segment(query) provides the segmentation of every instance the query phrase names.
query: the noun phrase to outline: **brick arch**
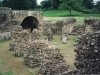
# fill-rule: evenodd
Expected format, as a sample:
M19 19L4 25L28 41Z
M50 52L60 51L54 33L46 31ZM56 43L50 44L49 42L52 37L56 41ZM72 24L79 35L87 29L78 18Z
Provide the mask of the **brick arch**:
M37 20L38 19L33 16L28 16L24 18L21 24L22 28L25 29L31 29L31 33L35 27L37 30L38 28L39 21Z

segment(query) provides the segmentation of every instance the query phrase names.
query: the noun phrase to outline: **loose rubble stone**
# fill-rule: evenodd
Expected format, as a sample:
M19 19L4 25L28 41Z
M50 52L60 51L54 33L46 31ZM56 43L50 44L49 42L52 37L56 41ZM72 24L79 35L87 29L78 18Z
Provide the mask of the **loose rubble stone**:
M44 19L43 23L42 27L43 25L44 34L46 34L47 30L50 29L51 29L52 33L55 34L56 34L56 24L54 23L50 23L52 22L47 20L45 21Z
M40 65L43 58L43 51L45 47L48 47L48 43L47 45L44 40L34 40L34 41L30 43L30 46L27 53L24 55L24 59L25 65L29 66L30 67L34 67Z
M74 18L64 18L66 19L58 20L56 23L57 31L58 32L56 33L61 35L62 29L63 26L66 25L68 33L71 33L74 25L76 23L76 19Z
M41 35L39 30L35 29L34 29L31 34L31 37L32 41L39 40L40 39L40 35Z
M46 20L47 21L43 21L43 25L44 33L45 34L48 29L51 29L52 33L55 34L61 35L62 33L62 27L65 25L67 28L68 33L71 33L73 29L74 24L75 26L76 20L75 18L65 18L61 20L59 20L55 23L51 23L53 22Z
M18 20L14 19L12 20L11 18L10 20L6 20L5 22L0 25L0 31L1 33L6 32L11 32L11 29L12 31L13 26L17 26L21 24L20 23Z
M86 33L85 32L85 25L83 24L77 24L73 26L72 34L79 35Z
M37 33L38 35L37 30L33 30L32 34L36 37L33 37L31 34L30 36L30 34L27 30L23 30L21 26L16 26L12 29L11 36L12 42L8 45L10 45L10 48L13 52L14 50L14 55L18 57L19 56L23 56L24 58L24 62L26 66L34 68L36 66L41 66L39 71L43 74L48 75L48 74L51 75L59 75L57 74L61 75L68 74L72 71L67 70L69 69L69 66L64 59L63 55L60 53L60 49L58 47L54 46L48 46L47 40L36 40L37 35ZM35 40L34 38L35 38L36 38ZM48 65L47 63L48 61Z
M68 71L69 67L69 65L65 63L67 62L65 61L63 56L60 52L60 49L55 46L48 46L50 47L46 47L44 50L44 54L43 52L44 58L42 61L40 68L40 72L44 75L64 75L64 73ZM67 72L66 74L68 74Z
M96 18L92 17L88 17L84 19L85 27L85 33L91 32L98 31L100 30L100 20Z
M10 45L10 48L13 52L14 50L14 55L17 56L23 56L24 54L25 51L26 53L28 46L29 48L29 43L31 42L31 38L29 32L25 30L23 30L21 26L18 26L14 27L11 33L12 41L9 45Z
M72 34L79 35L90 32L95 32L100 30L100 20L96 18L92 17L88 17L84 19L84 24L77 24L73 26Z
M76 48L75 50L76 54L75 65L76 68L74 73L77 75L84 74L100 74L100 63L99 65L100 61L100 30L99 32L89 33L84 34L77 37L76 42L76 46L75 44Z

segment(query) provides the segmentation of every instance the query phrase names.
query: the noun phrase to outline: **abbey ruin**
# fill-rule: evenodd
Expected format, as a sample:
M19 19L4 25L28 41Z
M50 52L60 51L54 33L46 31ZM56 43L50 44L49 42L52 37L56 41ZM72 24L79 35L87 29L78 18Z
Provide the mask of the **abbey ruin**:
M84 23L82 24L78 24L75 18L71 17L56 21L55 23L50 23L52 22L43 20L43 16L41 11L36 11L18 10L13 10L10 8L4 7L0 7L0 41L2 40L11 39L11 41L9 44L10 51L13 51L13 55L16 57L23 57L24 61L23 65L24 64L29 67L33 68L37 66L39 66L39 74L37 75L71 75L90 74L100 74L100 64L99 66L100 60L100 53L99 55L100 49L100 20L96 18L92 17L88 17L84 19ZM76 35L77 37L74 50L76 54L75 59L75 63L73 60L75 67L75 68L73 71L69 70L70 65L67 62L64 58L63 54L61 53L61 49L54 44L55 45L50 46L48 43L48 41L56 40L53 37L54 34L59 35L61 38L62 44L67 44L68 36L69 35ZM41 35L45 36L46 37L42 40L40 39Z

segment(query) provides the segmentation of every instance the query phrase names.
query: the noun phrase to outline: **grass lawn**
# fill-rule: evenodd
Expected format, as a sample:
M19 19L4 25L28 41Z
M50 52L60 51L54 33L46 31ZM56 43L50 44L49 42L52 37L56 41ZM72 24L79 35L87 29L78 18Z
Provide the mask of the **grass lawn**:
M24 62L22 57L14 57L13 52L14 51L9 51L9 43L12 41L10 40L6 41L4 41L0 42L0 75L35 75L35 74L39 68L39 67L34 68L30 68L24 65ZM68 64L70 65L70 69L73 69L74 67L74 60L75 56L73 43L75 40L76 36L71 36L70 34L69 39L67 44L62 44L60 37L61 36L55 35L54 34L54 39L56 40L50 41L49 40L49 45L51 45L56 44L61 50L61 52L64 56L67 63Z
M44 20L49 20L53 23L54 23L59 20L66 18L67 17L43 17ZM73 17L76 19L77 23L84 23L84 21L85 17Z
M69 17L69 11L67 10L50 10L48 11L44 11L43 14L44 17ZM72 17L77 17L75 16L80 17L87 17L91 16L96 17L100 17L100 14L83 14L83 13L72 10Z

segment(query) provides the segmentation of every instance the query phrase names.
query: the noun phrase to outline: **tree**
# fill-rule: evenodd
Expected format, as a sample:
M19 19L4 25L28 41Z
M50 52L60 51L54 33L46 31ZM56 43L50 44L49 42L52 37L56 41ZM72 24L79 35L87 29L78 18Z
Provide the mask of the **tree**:
M0 0L0 8L2 6L2 2Z
M3 0L2 3L3 6L8 7L9 5L9 1L7 0Z
M84 0L60 0L60 7L58 8L63 9L69 9L70 8L76 10L80 9L81 6L82 8L82 1Z
M93 0L83 0L82 5L88 9L90 9L94 7L94 5Z
M51 7L54 9L58 9L59 5L60 5L60 1L58 0L51 0Z
M70 14L69 14L71 17L71 11L74 7L75 9L75 3L77 3L76 0L60 0L61 2L61 3L59 7L59 9L69 10Z
M2 4L3 2L3 6L9 7L13 9L22 10L27 10L31 8L36 8L32 6L36 5L33 3L37 3L35 1L37 0L3 0Z
M41 2L41 6L44 10L45 7L45 9L49 9L51 6L51 1L49 0L45 0Z
M31 9L33 9L37 7L38 6L37 1L38 0L30 0L31 4Z
M96 6L96 7L100 12L100 1L98 1L95 6Z

